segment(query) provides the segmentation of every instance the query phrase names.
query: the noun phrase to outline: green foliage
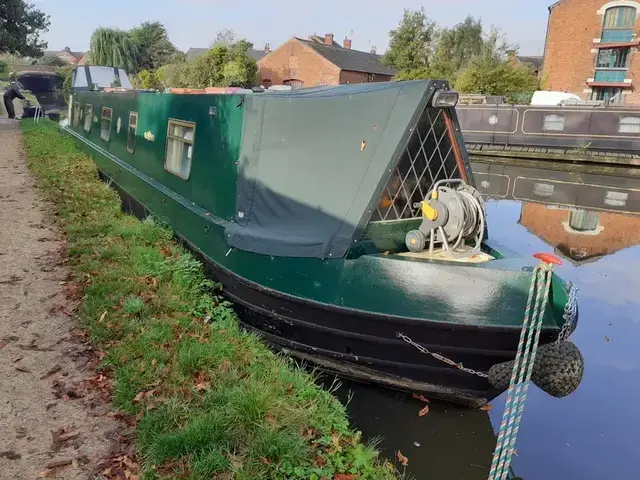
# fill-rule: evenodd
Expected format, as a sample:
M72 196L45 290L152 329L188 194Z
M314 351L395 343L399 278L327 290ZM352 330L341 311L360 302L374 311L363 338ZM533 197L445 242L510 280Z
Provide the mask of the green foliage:
M481 21L470 16L468 16L465 21L450 29L445 29L440 32L436 50L432 60L431 71L431 77L445 79L454 82L457 75L461 70L467 66L472 59L481 55L485 46L485 42L483 36L483 29Z
M187 86L188 63L184 62L173 63L160 67L155 74L159 84L165 88L183 88Z
M507 61L507 51L515 49L507 44L499 30L492 28L488 33L484 31L481 21L469 16L461 23L449 29L441 29L432 21L426 17L424 9L416 11L405 10L403 18L398 27L390 32L390 46L383 58L383 62L397 69L396 80L428 79L446 79L462 93L478 93L494 95L504 95L511 101L525 102L538 87L538 79L530 68L523 66L515 66Z
M505 95L510 103L516 103L525 100L521 95L531 95L539 86L539 80L530 66L526 65L517 65L507 61L496 61L490 62L485 59L478 58L465 70L459 76L456 83L456 89L461 93L477 93L489 95Z
M0 61L0 80L4 80L8 79L10 73L10 69L9 65L5 62L1 60Z
M129 31L129 36L136 45L138 50L138 67L142 70L154 70L169 63L171 56L177 53L177 48L170 42L165 26L159 22L145 22Z
M42 55L43 51L47 46L46 42L40 40L40 34L47 31L50 24L49 17L29 3L24 0L2 0L0 7L0 53L9 53L27 57L37 57Z
M49 55L41 57L35 62L39 65L45 65L49 66L62 67L68 65L64 60L54 55Z
M97 28L91 37L89 58L92 64L124 68L128 72L136 72L138 64L138 48L131 38L128 33L118 29L102 28Z
M99 180L94 162L77 148L72 137L61 134L55 124L46 121L22 123L29 165L45 194L56 207L56 217L66 234L71 267L83 298L78 314L96 348L106 350L102 370L114 379L113 404L136 420L137 457L142 466L141 479L180 478L187 480L202 480L216 478L314 480L352 477L361 480L389 480L397 477L391 464L381 465L374 447L362 444L359 433L350 430L345 409L329 392L318 387L314 378L283 356L275 355L254 335L241 329L235 313L220 295L219 288L206 277L201 263L172 240L172 232L155 219L139 220L123 213L117 193Z
M422 8L416 11L405 9L401 23L397 28L390 31L389 49L382 58L382 63L392 67L399 71L419 71L429 68L431 55L434 49L434 43L437 33L436 23L426 17L425 10Z
M229 47L238 42L238 38L235 32L230 29L224 29L217 33L216 37L211 44L211 48L219 46Z
M71 88L72 72L74 67L71 65L67 65L60 67L56 68L55 71L60 74L63 78L63 90L67 96L71 94Z
M255 84L257 65L254 59L249 56L247 52L253 46L248 41L242 40L230 46L217 45L204 54L200 55L188 63L186 71L186 86L193 88L203 88L211 86L234 86L249 87Z
M137 87L145 89L161 89L161 83L155 71L147 70L142 70L134 79Z
M177 51L171 55L168 59L168 64L175 64L182 63L186 62L186 56L184 52Z

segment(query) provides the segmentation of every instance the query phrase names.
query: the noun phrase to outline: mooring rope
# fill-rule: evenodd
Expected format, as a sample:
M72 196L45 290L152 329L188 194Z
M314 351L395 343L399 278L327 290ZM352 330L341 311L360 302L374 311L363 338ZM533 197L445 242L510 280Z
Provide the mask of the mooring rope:
M548 263L543 263L534 269L521 333L509 387L507 394L507 398L489 475L488 480L504 480L508 476L521 420L538 347L541 329L548 300L552 276L552 265Z

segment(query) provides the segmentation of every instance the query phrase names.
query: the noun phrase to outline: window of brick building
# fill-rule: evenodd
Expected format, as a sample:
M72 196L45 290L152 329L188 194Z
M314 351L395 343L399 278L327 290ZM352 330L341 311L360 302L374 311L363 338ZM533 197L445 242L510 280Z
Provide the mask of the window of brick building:
M602 101L613 104L619 104L623 103L622 89L618 88L604 87L598 87L593 89L591 100L595 100Z
M629 62L629 56L630 48L613 48L609 49L603 49L599 51L596 68L621 68L625 69L628 68Z
M636 21L636 8L627 6L622 6L610 8L606 11L604 21L601 41L604 43L613 42L628 42L632 40L633 32Z
M283 82L285 86L286 85L290 85L293 90L298 89L303 87L303 82L299 80L288 80Z

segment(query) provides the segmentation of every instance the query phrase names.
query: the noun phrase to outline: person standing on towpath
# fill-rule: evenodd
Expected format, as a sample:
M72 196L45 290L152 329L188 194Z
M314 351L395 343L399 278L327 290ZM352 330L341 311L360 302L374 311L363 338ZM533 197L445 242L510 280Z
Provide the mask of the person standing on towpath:
M3 95L4 105L8 115L8 118L13 119L15 118L15 110L13 104L14 99L17 98L24 100L25 98L20 91L18 82L11 82L9 88L5 91Z

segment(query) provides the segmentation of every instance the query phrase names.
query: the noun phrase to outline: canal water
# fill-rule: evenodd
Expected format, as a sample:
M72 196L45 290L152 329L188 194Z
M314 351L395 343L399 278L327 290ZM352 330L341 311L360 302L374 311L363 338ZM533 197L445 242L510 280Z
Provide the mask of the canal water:
M537 252L553 252L564 261L557 271L562 277L575 283L579 289L580 318L578 328L571 338L580 348L585 358L584 380L574 393L563 399L552 398L534 386L530 389L517 442L517 455L512 463L515 476L528 480L640 478L640 456L637 452L640 438L640 181L619 172L617 176L474 163L475 180L483 192L492 196L487 205L490 238L527 257ZM482 480L487 478L505 401L505 394L491 402L492 410L488 413L432 402L428 415L419 418L418 411L425 405L409 395L344 381L337 394L348 406L353 423L368 438L378 442L384 456L396 462L397 451L408 457L407 478L434 480Z

